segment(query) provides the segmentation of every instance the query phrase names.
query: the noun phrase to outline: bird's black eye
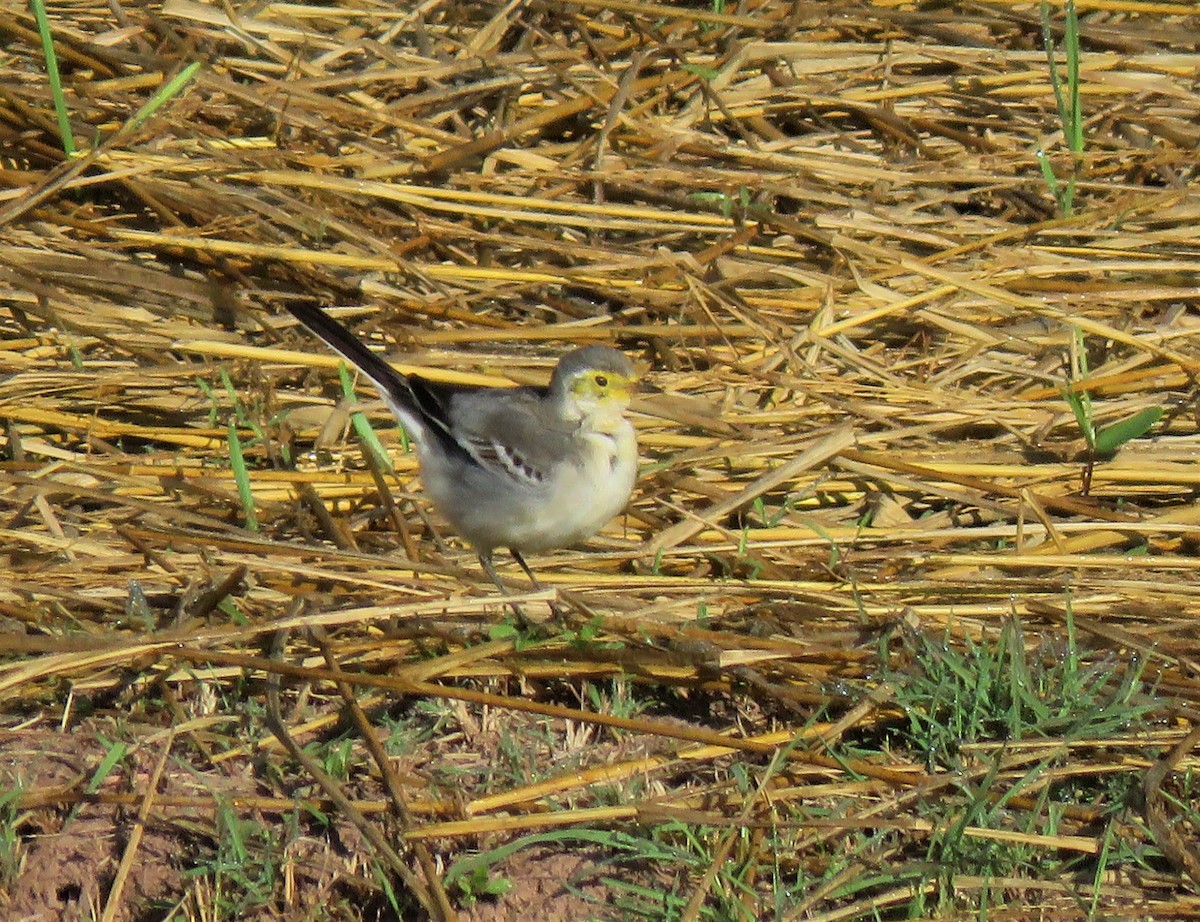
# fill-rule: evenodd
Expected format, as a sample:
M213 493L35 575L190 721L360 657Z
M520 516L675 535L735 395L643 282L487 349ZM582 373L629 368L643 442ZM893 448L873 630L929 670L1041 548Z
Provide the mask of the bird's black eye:
M602 374L597 374L594 379L596 385L601 388L607 387L609 383L608 377Z

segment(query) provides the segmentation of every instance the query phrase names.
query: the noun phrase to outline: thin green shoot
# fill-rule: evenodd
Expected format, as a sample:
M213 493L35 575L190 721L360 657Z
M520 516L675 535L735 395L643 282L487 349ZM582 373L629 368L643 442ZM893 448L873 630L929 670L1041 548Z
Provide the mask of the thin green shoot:
M241 399L235 386L226 369L222 367L219 372L223 388L226 392L235 415L236 424L251 430L256 440L265 446L269 446L269 440L266 432L257 419L262 414L258 411L252 416Z
M242 818L226 803L220 800L217 811L216 844L215 854L195 867L183 870L185 877L204 877L210 880L214 902L214 918L244 918L254 909L270 902L281 877L280 864L282 848L270 829L252 820Z
M248 618L241 611L233 600L226 596L218 605L218 609L227 616L232 624L239 626L246 626L250 623Z
M1072 411L1086 446L1085 466L1083 476L1083 493L1088 494L1095 464L1098 459L1109 457L1128 442L1143 436L1164 416L1164 409L1158 406L1145 408L1102 428L1097 428L1093 402L1087 389L1076 386L1078 381L1087 377L1089 373L1086 349L1082 331L1075 327L1068 362L1068 380L1062 391L1063 396Z
M1127 442L1144 436L1164 415L1164 408L1155 406L1146 408L1126 418L1101 429L1095 434L1094 451L1101 456L1110 455Z
M107 740L103 735L99 735L99 741L106 746L105 753L89 780L85 790L89 795L97 792L104 782L128 753L130 747L124 742ZM81 801L74 806L69 813L68 820L74 820L85 804Z
M29 0L42 44L45 63L62 146L65 153L69 158L77 152L68 112L49 19L43 0Z
M259 527L250 480L241 441L235 423L231 420L228 425L228 439L230 463L240 500L244 513L246 528L251 531L257 531Z
M461 858L449 867L443 881L446 888L460 893L468 900L505 888L505 879L495 874L495 865L527 848L544 845L562 847L593 847L624 855L635 856L639 861L664 862L678 857L677 851L650 838L639 838L622 832L577 828L528 835L496 848Z
M230 401L238 425L249 427L252 423L242 403L228 371L222 367L218 370L222 385Z
M103 740L107 746L107 750L91 777L86 788L86 793L93 794L97 792L105 780L125 757L128 752L128 746L125 742Z
M1044 0L1041 4L1041 21L1043 45L1047 55L1051 82L1055 97L1057 110L1069 151L1081 155L1084 150L1083 122L1080 101L1080 46L1077 11L1074 0L1067 0L1064 9L1064 37L1063 44L1067 59L1067 78L1065 95L1062 81L1055 63L1056 48L1050 21L1050 4Z
M638 699L630 682L622 679L614 679L605 683L587 683L583 690L589 705L595 713L609 714L623 718L634 718L642 714L649 705L648 701Z
M1081 433L1090 451L1094 452L1096 433L1093 409L1090 393L1085 389L1079 389L1075 387L1076 382L1088 376L1089 372L1087 354L1083 334L1079 328L1073 328L1067 368L1068 380L1063 392L1064 398L1071 409Z
M690 64L684 64L683 68L687 71L707 82L715 80L719 75L719 71L702 65Z
M1067 0L1065 7L1064 44L1067 67L1065 92L1056 62L1056 46L1050 20L1050 6L1047 0L1042 0L1040 8L1043 45L1047 58L1051 83L1055 97L1057 111L1067 146L1072 155L1072 166L1069 180L1064 184L1060 183L1044 150L1037 150L1037 157L1044 180L1056 201L1060 214L1065 217L1073 216L1074 198L1077 181L1081 171L1085 143L1080 94L1080 64L1081 56L1078 21L1074 0Z
M398 897L389 877L376 861L372 860L372 869L374 878L378 881L388 903L393 910L394 918L401 919L404 915Z
M660 548L656 552L655 556L650 568L651 575L658 576L663 575L663 565L665 558L665 550Z
M8 887L16 881L22 867L21 852L21 837L18 831L18 815L17 806L23 793L23 788L19 783L14 786L0 791L0 887Z
M1110 857L1116 830L1116 820L1111 817L1106 824L1099 854L1097 858L1095 872L1093 879L1091 896L1086 917L1089 922L1097 917L1104 885L1104 878L1109 873L1110 865Z
M337 781L346 782L349 778L353 763L353 740L348 738L343 738L327 742L315 742L304 746L305 750L314 760L319 762L326 773Z
M351 423L360 441L375 458L381 468L390 474L394 474L395 470L390 458L364 414L354 410L351 414ZM348 402L353 405L357 403L353 381L345 363L339 363L338 371L343 392Z
M203 378L197 377L195 380L199 389L210 402L208 413L208 424L211 429L217 426L219 418L219 408L216 395L212 388Z
M829 544L829 554L828 567L832 570L838 566L842 558L840 547L833 535L818 522L807 517L802 518L802 523Z
M136 112L127 125L127 130L134 130L147 120L162 106L180 93L189 82L201 66L200 62L193 62L177 74L163 86Z

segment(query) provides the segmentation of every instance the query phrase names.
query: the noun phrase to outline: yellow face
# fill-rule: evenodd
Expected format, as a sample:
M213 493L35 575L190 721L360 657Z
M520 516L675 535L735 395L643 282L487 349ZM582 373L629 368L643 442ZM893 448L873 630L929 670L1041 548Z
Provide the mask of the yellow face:
M636 380L616 371L589 369L579 374L571 383L571 394L581 406L603 409L623 409L629 405Z

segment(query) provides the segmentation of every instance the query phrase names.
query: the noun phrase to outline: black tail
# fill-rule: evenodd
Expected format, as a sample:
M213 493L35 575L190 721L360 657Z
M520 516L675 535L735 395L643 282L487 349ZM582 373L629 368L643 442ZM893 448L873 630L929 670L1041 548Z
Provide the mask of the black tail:
M389 365L378 355L370 350L347 329L317 306L308 303L298 302L287 306L288 310L306 327L353 366L357 368L374 383L386 401L407 408L412 407L414 401L407 379Z
M420 442L435 438L448 451L473 461L469 453L456 439L449 413L449 403L456 392L470 388L428 381L418 376L408 377L396 371L377 354L370 350L348 330L318 307L307 303L287 304L288 310L308 329L369 379L409 433Z

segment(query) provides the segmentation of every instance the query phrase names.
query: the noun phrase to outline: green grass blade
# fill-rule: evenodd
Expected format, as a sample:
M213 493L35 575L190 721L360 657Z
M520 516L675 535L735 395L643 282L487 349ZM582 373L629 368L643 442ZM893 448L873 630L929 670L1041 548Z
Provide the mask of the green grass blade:
M250 419L242 404L236 388L227 370L222 367L219 371L220 378L224 389L232 405L237 424L250 427Z
M1072 410L1086 442L1091 450L1096 451L1096 435L1091 412L1090 400L1083 399L1084 392L1075 392L1064 389L1063 394L1064 398Z
M1047 0L1042 0L1040 6L1041 24L1043 45L1048 61L1050 79L1056 102L1056 106L1060 120L1065 128L1067 120L1066 115L1066 105L1061 82L1055 62L1055 56L1056 48L1050 21L1050 7Z
M77 152L71 127L49 20L43 0L29 0L42 43L43 53L62 145L65 153L70 156Z
M96 792L116 766L124 758L128 751L127 743L119 742L108 742L108 749L90 779L86 789L87 793L92 794Z
M394 473L394 468L389 455L378 438L365 415L359 412L351 412L351 422L359 439L364 445L375 457L383 469L389 473ZM357 403L353 383L347 366L343 363L339 363L339 376L344 394L351 403Z
M1160 407L1149 407L1096 433L1094 449L1098 454L1107 454L1115 451L1127 442L1142 436L1163 416L1164 410Z
M1065 12L1065 27L1064 42L1067 58L1068 116L1064 123L1068 146L1077 157L1083 153L1084 146L1083 123L1080 101L1080 65L1081 53L1077 14L1074 0L1067 0Z
M240 501L244 511L246 528L252 531L258 531L258 524L248 471L246 466L241 441L235 425L231 420L228 426L228 439L231 468L234 476Z
M132 118L127 126L131 130L137 128L167 102L179 94L200 68L200 62L193 62L181 71L156 92L154 96L144 104Z
M1067 82L1069 98L1068 120L1063 124L1067 143L1074 157L1071 177L1064 194L1062 210L1065 216L1073 215L1073 199L1084 150L1084 133L1080 94L1080 66L1081 54L1077 15L1074 0L1067 0L1064 43L1067 55Z
M1071 175L1065 185L1059 184L1042 152L1038 151L1039 163L1043 176L1057 202L1060 214L1068 217L1073 214L1073 201L1085 143L1083 121L1080 99L1080 70L1081 54L1078 18L1073 0L1067 0L1065 7L1065 19L1063 45L1066 57L1066 90L1056 62L1056 46L1051 25L1049 3L1043 0L1040 7L1042 38L1058 115L1065 143L1073 155Z
M1037 150L1036 155L1045 182L1055 199L1061 206L1062 198L1057 177L1044 150Z

